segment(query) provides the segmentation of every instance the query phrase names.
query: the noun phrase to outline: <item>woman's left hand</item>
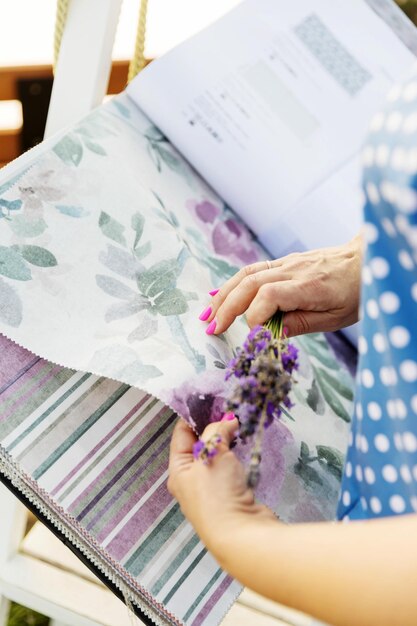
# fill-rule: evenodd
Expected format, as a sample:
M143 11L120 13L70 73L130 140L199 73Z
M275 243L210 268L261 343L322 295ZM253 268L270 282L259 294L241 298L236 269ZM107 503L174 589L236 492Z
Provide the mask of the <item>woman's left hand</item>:
M217 445L217 454L205 465L202 460L194 460L192 450L197 438L189 426L181 418L176 425L171 442L168 489L179 502L183 513L193 525L197 533L215 557L220 548L221 541L238 526L257 516L275 519L273 513L266 507L255 502L253 491L247 487L244 467L229 448L238 427L237 419L208 424L200 439L206 442L215 434L219 434L223 440Z

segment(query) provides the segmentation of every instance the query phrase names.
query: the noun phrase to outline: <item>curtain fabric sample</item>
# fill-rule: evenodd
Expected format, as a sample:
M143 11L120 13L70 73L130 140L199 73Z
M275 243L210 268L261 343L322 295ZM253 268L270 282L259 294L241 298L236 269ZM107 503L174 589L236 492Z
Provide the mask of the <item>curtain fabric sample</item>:
M238 593L239 585L223 573L196 537L166 489L169 439L176 419L183 418L198 432L221 415L225 389L224 368L248 332L244 320L239 320L221 337L207 337L198 315L208 302L208 291L220 285L244 264L268 258L242 222L213 192L124 93L98 109L70 131L35 150L11 178L0 177L0 342L0 470L14 481L85 555L124 591L126 598L145 610L158 624L218 624ZM293 394L294 408L268 429L257 496L288 522L334 519L348 434L353 395L353 355L339 339L317 334L295 340L300 352L300 368ZM238 444L236 453L247 461L248 448Z

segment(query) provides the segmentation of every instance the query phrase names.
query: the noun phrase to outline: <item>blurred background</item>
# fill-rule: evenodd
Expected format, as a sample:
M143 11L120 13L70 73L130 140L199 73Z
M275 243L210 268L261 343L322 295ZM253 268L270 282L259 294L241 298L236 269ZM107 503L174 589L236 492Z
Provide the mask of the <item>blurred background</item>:
M52 67L56 0L14 0L10 2L2 0L0 4L0 167L37 143L42 139L49 98L52 86ZM238 0L149 0L145 56L149 59L156 58L207 25L238 4ZM118 93L126 85L128 63L133 55L139 8L139 0L124 0L122 6L113 53L114 62L108 93Z
M406 14L412 19L414 23L417 23L417 1L415 0L398 0L397 4L399 4Z

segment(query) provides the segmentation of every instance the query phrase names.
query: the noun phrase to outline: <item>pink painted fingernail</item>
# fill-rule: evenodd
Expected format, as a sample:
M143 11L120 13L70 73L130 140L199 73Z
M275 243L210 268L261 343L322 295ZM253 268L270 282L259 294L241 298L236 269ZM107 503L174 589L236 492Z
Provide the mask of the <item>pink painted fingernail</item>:
M207 321L207 320L210 316L212 312L212 308L210 307L208 307L200 314L199 319L202 321Z
M284 326L286 327L283 327L283 332L284 336L287 336L288 334L288 327Z
M211 291L210 290L209 295L214 297L219 291L219 289L216 289Z
M206 333L207 335L211 335L214 334L216 327L217 323L215 319L213 319L207 327L206 329Z
M221 420L222 421L231 421L236 418L233 412L228 412L224 414Z

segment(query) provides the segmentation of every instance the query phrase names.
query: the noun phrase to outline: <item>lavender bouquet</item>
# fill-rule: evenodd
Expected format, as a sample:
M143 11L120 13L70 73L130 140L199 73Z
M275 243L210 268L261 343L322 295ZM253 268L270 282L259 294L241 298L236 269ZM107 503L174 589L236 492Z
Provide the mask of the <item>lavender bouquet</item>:
M233 380L234 384L225 404L225 410L234 413L239 421L238 437L244 442L253 441L247 481L250 488L255 488L259 481L263 434L275 419L279 419L283 413L292 406L289 396L294 381L293 374L298 368L298 349L288 341L283 330L283 315L279 312L263 326L256 326L249 333L242 347L228 365L226 372L226 381Z

